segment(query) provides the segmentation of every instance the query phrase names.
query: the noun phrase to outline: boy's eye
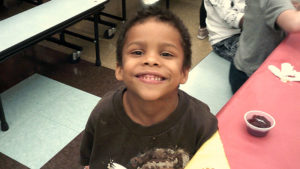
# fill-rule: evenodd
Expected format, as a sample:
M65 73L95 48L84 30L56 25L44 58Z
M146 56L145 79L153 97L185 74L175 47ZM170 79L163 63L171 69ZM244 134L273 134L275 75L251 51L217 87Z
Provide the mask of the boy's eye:
M142 55L144 53L141 51L134 51L132 52L131 53L131 54L136 55Z
M162 54L161 52L161 56L168 57L172 57L174 55L172 54L167 52L163 52Z

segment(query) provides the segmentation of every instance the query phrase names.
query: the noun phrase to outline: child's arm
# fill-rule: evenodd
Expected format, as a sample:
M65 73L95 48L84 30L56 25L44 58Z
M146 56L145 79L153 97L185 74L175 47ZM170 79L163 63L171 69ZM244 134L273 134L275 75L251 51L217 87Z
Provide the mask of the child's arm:
M90 158L93 146L94 137L94 133L95 129L94 127L96 123L97 119L96 117L95 119L95 109L94 109L90 116L86 125L86 127L83 133L83 135L80 147L80 161L81 165L85 166L84 169L89 169Z
M244 8L245 4L243 3L232 4L232 1L227 0L223 1L217 0L206 0L208 1L204 3L210 4L214 9L214 12L217 12L212 15L217 15L221 18L230 26L234 28L241 28L242 22L243 21L241 21L244 15L244 10L240 11L239 10L240 8ZM210 15L212 14L207 14Z
M281 27L279 28L281 28L285 31L290 33L295 32L300 32L300 11L298 10L287 10L283 12L278 16L276 23Z

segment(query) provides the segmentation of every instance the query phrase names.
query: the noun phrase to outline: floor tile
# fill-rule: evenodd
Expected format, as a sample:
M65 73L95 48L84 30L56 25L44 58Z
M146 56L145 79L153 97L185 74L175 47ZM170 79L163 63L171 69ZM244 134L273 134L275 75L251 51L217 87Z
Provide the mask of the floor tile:
M216 115L221 108L225 105L227 101L231 98L232 94L228 78L229 74L229 69L230 63L224 59L220 57L213 52L212 52L206 57L190 71L188 80L185 84L180 86L180 88L188 93L194 97L206 103L210 107L212 114Z
M10 129L5 132L0 132L0 151L4 154L13 159L30 168L40 168L81 132L82 132L84 128L89 115L97 103L100 99L100 97L96 96L72 87L38 74L34 74L26 79L7 90L1 94L5 113Z
M84 128L88 118L91 112L100 99L96 96L91 95L79 90L69 90L64 93L59 97L58 97L49 104L42 110L41 109L41 114L45 117L60 124L75 130L80 133Z
M10 157L19 162L32 169L37 169L42 166L75 137L78 135L78 132L58 124L39 115L39 114L24 119L17 127L10 128L7 132L5 136L0 138L0 151Z

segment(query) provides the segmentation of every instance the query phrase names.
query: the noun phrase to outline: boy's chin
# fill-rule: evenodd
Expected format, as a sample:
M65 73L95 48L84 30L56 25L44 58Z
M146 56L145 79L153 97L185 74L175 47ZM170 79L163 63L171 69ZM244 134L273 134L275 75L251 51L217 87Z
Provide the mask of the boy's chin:
M161 99L161 97L157 95L152 95L154 94L150 95L143 95L139 97L144 101L148 102L152 102L157 101Z
M153 102L161 100L166 100L163 98L168 98L169 100L170 96L171 95L166 96L165 93L162 93L158 91L149 91L145 92L145 91L141 93L139 93L139 97L144 101Z

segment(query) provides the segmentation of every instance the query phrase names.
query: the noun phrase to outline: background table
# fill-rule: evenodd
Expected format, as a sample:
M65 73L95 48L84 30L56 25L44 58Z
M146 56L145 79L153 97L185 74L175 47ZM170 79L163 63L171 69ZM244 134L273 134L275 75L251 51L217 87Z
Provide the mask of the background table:
M90 16L95 14L99 15L99 12L104 8L104 4L108 2L108 0L52 0L40 5L3 20L0 23L0 63L6 59L11 55L29 46L39 42L47 38L84 19ZM100 64L100 58L98 49L96 52L96 64ZM95 44L99 42L98 35L98 30L95 30ZM94 18L98 19L98 16Z
M104 4L110 0L53 0L40 5L3 20L0 23L0 63L2 62L12 55L20 51L29 46L39 42L63 30L69 26L78 22L94 14L94 30L95 36L94 40L96 52L96 65L100 65L99 46L98 27L99 15L100 11L104 9ZM6 121L4 111L1 103L0 105L0 114L1 130L4 131L8 130L8 126ZM1 96L0 101L1 102Z
M290 82L284 83L267 69L270 64L280 68L282 63L288 62L291 63L296 71L300 72L300 33L296 34L290 34L270 55L261 66L236 93L222 109L217 115L219 122L219 132L229 164L232 169L290 169L300 168L300 164L299 160L300 154L300 82ZM264 111L272 115L276 121L276 125L266 137L259 138L252 136L247 133L245 123L243 117L245 113L250 110L259 110Z

